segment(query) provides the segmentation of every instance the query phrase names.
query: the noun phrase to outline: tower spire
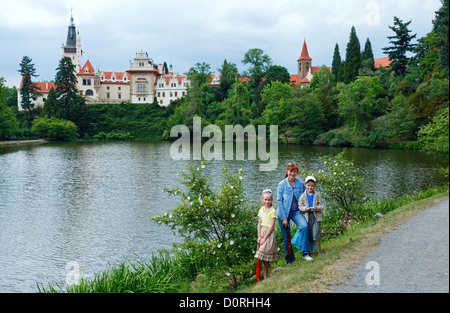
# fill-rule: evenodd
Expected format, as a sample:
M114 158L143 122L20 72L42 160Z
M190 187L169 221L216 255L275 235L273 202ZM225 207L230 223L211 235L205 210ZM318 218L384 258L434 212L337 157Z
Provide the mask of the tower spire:
M301 54L300 59L299 57L298 61L303 60L312 60L309 55L307 46L306 42L306 38L304 38L304 41Z

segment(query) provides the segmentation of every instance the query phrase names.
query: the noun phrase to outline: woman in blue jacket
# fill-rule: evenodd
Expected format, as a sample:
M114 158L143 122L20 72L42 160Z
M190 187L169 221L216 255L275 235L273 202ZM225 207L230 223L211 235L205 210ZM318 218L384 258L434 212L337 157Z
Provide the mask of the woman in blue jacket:
M309 237L308 226L305 218L299 210L298 203L300 196L304 193L305 189L304 182L297 178L299 169L297 163L289 163L286 170L285 177L278 185L277 200L278 206L277 211L278 221L280 226L283 239L285 258L288 265L290 263L288 245L287 235L290 234L290 220L293 220L300 230L302 241L302 255L305 260L312 260L309 245ZM292 263L295 259L295 256L292 250Z

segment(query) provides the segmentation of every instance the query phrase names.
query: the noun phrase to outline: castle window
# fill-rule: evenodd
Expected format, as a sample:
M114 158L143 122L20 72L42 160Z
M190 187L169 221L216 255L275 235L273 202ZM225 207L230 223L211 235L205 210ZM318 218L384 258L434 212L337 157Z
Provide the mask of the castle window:
M93 96L94 94L92 90L88 89L87 91L86 89L86 96Z
M138 84L138 92L144 92L146 91L146 87L145 84Z

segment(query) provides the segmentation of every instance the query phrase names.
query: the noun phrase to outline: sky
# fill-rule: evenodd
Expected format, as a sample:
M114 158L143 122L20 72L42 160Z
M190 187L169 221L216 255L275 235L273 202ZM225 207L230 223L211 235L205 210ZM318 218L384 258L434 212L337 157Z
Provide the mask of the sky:
M406 22L412 20L408 28L420 38L431 31L435 13L441 6L440 0L270 0L224 0L218 1L202 0L45 0L0 0L0 76L6 80L6 85L19 87L20 82L19 65L24 55L31 57L38 75L35 81L53 81L61 55L61 45L65 42L71 13L81 38L83 54L82 65L89 59L96 70L123 72L129 69L129 64L139 50L145 51L157 64L165 62L172 65L175 72L185 73L198 62L204 62L210 65L213 72L217 73L224 61L235 63L241 73L249 67L241 62L246 52L253 48L259 48L271 57L273 64L286 67L291 74L297 74L297 62L305 39L314 66L331 66L335 45L339 44L341 57L345 59L345 51L349 38L351 27L355 27L362 49L367 38L371 41L375 58L385 57L381 49L390 45L387 37L394 34L388 27L393 25L394 15Z

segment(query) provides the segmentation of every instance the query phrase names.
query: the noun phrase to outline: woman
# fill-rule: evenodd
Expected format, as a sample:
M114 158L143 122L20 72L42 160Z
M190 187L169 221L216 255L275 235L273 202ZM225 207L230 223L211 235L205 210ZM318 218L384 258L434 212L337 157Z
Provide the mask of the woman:
M299 170L297 163L289 163L286 170L285 179L278 184L277 201L278 205L277 212L278 219L283 239L284 250L286 263L289 264L295 260L295 256L292 250L290 258L288 247L289 247L288 236L290 237L290 220L292 219L299 229L300 229L302 241L302 256L307 261L312 260L309 244L309 235L308 226L305 217L299 212L298 202L305 189L304 182L296 178Z

